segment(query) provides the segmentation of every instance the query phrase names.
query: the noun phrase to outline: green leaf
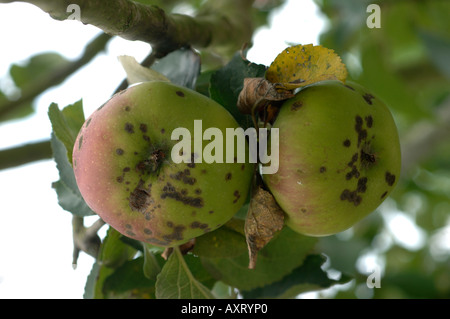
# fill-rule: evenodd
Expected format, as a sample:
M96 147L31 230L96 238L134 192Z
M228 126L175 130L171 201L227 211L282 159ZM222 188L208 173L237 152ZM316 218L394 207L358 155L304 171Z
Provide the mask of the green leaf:
M12 65L10 69L10 74L14 82L19 88L23 89L31 85L35 82L40 81L54 70L69 62L59 54L51 52L39 54L30 58L23 66L15 64Z
M267 68L263 65L255 64L243 59L239 53L236 53L228 64L221 69L217 71L211 76L210 95L211 98L223 106L233 115L236 120L244 129L252 125L252 122L250 117L240 113L236 105L237 103L239 94L242 90L245 78L252 77L263 77Z
M423 31L419 31L419 35L426 47L431 60L433 64L435 64L439 71L448 78L450 79L450 65L449 61L450 53L450 38L445 38L436 34L422 30Z
M302 293L325 289L337 284L345 284L352 279L344 274L339 280L330 279L326 273L321 268L327 257L320 255L309 255L301 266L296 268L289 274L281 279L281 280L266 286L249 291L243 291L242 294L245 298L293 298Z
M93 265L90 273L87 278L85 286L83 298L86 299L103 299L104 297L102 290L103 284L105 279L114 272L114 269L103 266L101 266L97 260Z
M248 254L244 254L233 258L210 258L202 257L202 262L206 269L217 279L233 287L243 290L251 290L278 281L302 264L308 254L313 248L317 242L317 238L311 237L303 236L294 232L289 227L284 227L259 253L255 269L248 269L249 261Z
M180 49L172 52L163 58L157 61L152 67L152 69L165 75L172 83L192 89L195 89L196 80L200 72L201 64L200 55L192 49Z
M208 289L194 277L190 270L179 249L178 248L174 248L173 252L164 266L160 274L158 275L156 283L156 297L159 299L213 299L214 297Z
M208 233L196 238L196 242L192 252L196 255L203 257L214 258L222 258L235 257L247 253L247 246L245 236L224 225L216 230Z
M143 271L145 276L150 279L156 281L157 276L161 271L161 267L160 262L158 262L157 258L150 249L146 243L142 243L143 247L144 256L144 260Z
M77 185L72 167L68 160L67 154L67 150L63 143L52 133L51 136L51 145L54 157L60 177L59 181L53 183L52 187L56 190L59 204L62 208L78 216L87 216L95 214L87 205L82 197Z
M52 126L53 132L56 136L64 145L67 150L67 156L70 163L72 163L72 154L75 141L78 134L85 120L82 101L81 100L73 104L67 106L60 111L58 105L54 103L51 104L48 111L48 115Z
M118 268L103 281L102 290L105 298L126 299L154 299L155 285L155 281L148 279L143 272L144 257L141 257L128 261Z
M121 239L124 236L113 228L109 226L109 228L101 246L98 259L102 266L113 268L117 268L127 261L132 259L136 254L137 250L123 242Z

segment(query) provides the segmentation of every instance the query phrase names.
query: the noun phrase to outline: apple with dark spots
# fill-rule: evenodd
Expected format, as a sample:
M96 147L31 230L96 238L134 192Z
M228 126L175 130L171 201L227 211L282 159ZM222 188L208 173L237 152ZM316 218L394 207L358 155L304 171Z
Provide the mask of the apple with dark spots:
M226 109L212 100L194 91L165 82L146 82L131 87L115 95L88 118L82 127L75 142L73 154L73 166L77 183L84 200L104 221L121 233L134 239L164 247L179 245L214 229L227 222L239 209L246 199L254 171L254 164L233 162L215 163L198 162L194 147L191 153L178 155L191 157L191 162L172 161L171 151L179 139L172 140L171 133L175 128L186 128L194 139L194 120L202 120L203 130L213 127L225 132L227 128L238 128L238 124ZM209 142L202 140L202 147Z
M279 169L276 174L264 175L265 183L286 215L286 222L289 227L302 234L313 236L327 236L346 230L376 209L393 190L398 180L401 168L401 158L398 131L390 111L384 103L357 83L334 81L322 81L304 88L282 105L273 126L279 129Z

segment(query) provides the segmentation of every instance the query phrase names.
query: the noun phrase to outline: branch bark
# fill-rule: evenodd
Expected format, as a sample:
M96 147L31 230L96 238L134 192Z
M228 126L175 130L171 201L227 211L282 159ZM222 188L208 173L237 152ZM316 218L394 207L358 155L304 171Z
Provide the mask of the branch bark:
M48 159L52 158L52 150L49 140L39 142L27 144L2 150L0 152L0 170L6 169L22 165L28 163L41 160Z
M73 12L67 10L69 5L78 5L80 9L80 19L82 23L94 25L110 35L116 35L129 40L138 40L149 43L161 55L156 58L160 58L173 51L182 47L189 46L204 48L210 46L233 46L236 50L241 47L243 43L250 41L253 31L250 11L254 0L215 0L208 3L208 7L203 14L199 14L195 18L187 15L173 14L167 14L157 6L143 4L128 0L116 0L112 1L100 0L18 0L22 2L26 2L37 6L44 11L50 14L52 18L59 20L66 20ZM0 0L0 3L16 2L14 0Z

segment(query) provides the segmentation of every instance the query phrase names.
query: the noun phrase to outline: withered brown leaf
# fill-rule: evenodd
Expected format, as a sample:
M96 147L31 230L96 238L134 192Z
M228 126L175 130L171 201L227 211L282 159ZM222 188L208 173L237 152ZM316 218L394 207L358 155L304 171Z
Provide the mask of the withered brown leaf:
M250 204L245 223L245 232L249 254L249 269L255 269L258 252L273 238L275 234L283 228L284 222L284 213L280 207L279 207L271 193L258 186L255 190L250 201Z
M278 83L272 83L264 78L245 78L243 88L240 93L238 99L237 106L240 112L244 114L252 114L252 109L256 106L257 110L267 105L267 102L274 101L282 101L293 97L294 95L291 90L286 90L282 84Z

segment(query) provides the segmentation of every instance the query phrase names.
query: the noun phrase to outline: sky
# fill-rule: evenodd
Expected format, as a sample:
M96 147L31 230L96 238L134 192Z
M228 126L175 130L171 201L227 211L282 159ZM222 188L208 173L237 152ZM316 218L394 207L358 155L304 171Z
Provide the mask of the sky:
M83 297L84 284L95 259L83 253L79 255L77 270L72 269L72 237L71 214L60 207L51 184L59 179L55 164L52 160L48 160L0 171L0 299L79 299ZM47 115L48 106L55 101L61 108L82 98L86 117L107 100L126 75L116 57L120 55L130 55L140 61L148 54L150 46L146 43L126 41L117 37L108 44L106 51L77 73L66 80L63 84L48 91L39 97L35 103L36 113L25 119L0 124L0 149L50 138L51 128ZM71 60L78 58L82 53L85 45L100 32L97 28L74 21L55 21L37 7L23 3L0 4L0 87L4 90L10 88L11 80L6 77L11 63L22 63L35 54L52 51L57 52ZM284 7L274 12L269 26L261 28L254 36L254 46L247 56L253 62L267 65L291 43L317 44L319 35L325 24L313 2L289 0ZM87 225L95 221L95 216L86 220ZM291 27L295 20L295 28ZM105 231L104 226L100 234Z

